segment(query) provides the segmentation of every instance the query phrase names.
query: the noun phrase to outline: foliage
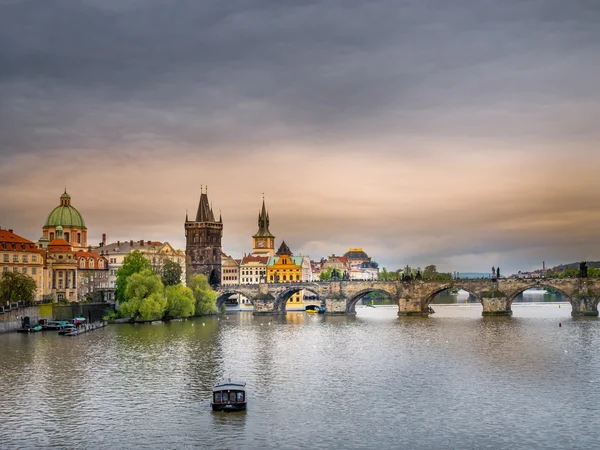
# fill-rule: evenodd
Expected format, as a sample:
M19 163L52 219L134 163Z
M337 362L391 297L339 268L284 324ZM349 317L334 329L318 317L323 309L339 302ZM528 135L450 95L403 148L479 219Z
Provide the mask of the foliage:
M166 317L172 318L181 317L189 317L194 315L195 309L195 300L191 289L180 284L165 287L165 291L167 302Z
M427 265L423 271L422 276L423 274L423 278L432 279L433 279L438 273L436 265Z
M105 312L104 316L103 314L102 320L108 322L112 322L116 320L119 316L118 312L111 309L107 309Z
M181 283L182 269L181 265L177 262L169 259L166 259L162 267L162 272L161 276L164 286L173 286L177 285Z
M223 303L221 307L220 312L223 314L225 314L227 310L226 305Z
M336 277L337 275L337 279L341 280L343 276L343 272L339 269L335 269L331 267L328 267L326 271L321 273L320 272L319 279L322 281L331 281L331 279Z
M133 273L127 280L127 289L124 296L129 300L122 303L119 308L119 314L123 317L131 319L150 320L155 320L160 319L164 316L167 306L167 300L164 295L164 287L158 275L154 275L151 269L147 268L138 273Z
M30 304L33 302L33 295L37 288L35 280L27 275L21 273L7 272L3 272L0 282L0 297L3 302L16 302L21 301Z
M202 315L215 314L219 311L216 306L217 295L215 291L213 291L208 282L207 278L201 274L196 274L189 279L188 286L192 291L195 301L195 315Z
M147 258L140 251L136 250L125 256L122 267L117 270L116 274L117 278L116 283L115 297L120 303L131 299L127 296L128 286L128 280L131 275L141 272L146 269L151 269L151 265Z

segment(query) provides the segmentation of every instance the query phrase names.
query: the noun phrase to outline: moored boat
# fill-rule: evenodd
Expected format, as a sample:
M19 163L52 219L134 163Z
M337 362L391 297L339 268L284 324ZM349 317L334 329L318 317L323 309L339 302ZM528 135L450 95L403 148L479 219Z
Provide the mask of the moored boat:
M214 385L213 390L211 405L213 411L238 411L245 410L247 402L246 383L243 381L233 381L231 379L220 381Z

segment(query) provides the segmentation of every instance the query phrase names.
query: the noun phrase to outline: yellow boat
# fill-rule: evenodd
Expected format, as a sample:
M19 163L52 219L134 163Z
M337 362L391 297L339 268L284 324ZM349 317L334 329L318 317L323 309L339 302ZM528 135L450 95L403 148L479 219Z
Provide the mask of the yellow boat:
M318 310L314 309L309 309L305 311L306 313L313 314L318 314Z

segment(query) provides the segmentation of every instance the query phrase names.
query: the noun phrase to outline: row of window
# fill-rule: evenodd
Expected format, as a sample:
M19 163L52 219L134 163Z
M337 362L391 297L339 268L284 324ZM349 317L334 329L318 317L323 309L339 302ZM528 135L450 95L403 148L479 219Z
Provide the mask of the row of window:
M265 275L266 271L265 269L259 271L258 269L257 269L253 271L251 270L243 270L241 271L241 275Z
M93 258L89 258L88 268L90 269L94 269L95 267L95 262ZM100 259L98 262L98 266L99 270L104 268L104 260ZM85 268L85 259L81 258L83 259L80 259L80 268Z
M223 280L228 281L233 281L238 279L238 277L237 276L233 277L235 276L226 276L221 278L223 278Z
M30 262L29 261L29 255L27 254L23 254L21 260L21 262L26 263ZM13 254L13 258L12 259L13 263L17 263L20 262L19 259L19 255L17 254ZM10 258L9 259L9 254L4 253L6 254L3 254L3 262L8 263ZM37 263L37 255L31 255L31 262L33 263Z
M68 242L74 242L74 240L72 241L70 240L72 236L71 236L69 232L65 232L63 235L64 240ZM82 243L81 234L82 233L77 233L76 238L78 244L80 244ZM50 235L49 239L50 241L54 240L55 236L54 232L51 232Z
M22 273L26 275L29 274L28 268L26 267L22 267L21 272ZM37 275L37 268L33 267L32 269L31 267L31 275ZM17 267L13 267L13 273L17 273L19 272L19 268ZM9 268L5 266L3 268L3 272L8 272L9 270Z

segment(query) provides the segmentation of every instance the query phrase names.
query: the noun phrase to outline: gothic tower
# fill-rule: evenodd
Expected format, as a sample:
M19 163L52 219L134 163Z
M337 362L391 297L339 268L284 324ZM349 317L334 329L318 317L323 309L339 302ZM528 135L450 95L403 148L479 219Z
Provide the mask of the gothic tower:
M207 278L210 284L214 286L221 284L221 244L223 225L221 217L216 221L206 193L201 188L201 196L195 221L188 220L187 213L185 223L186 249L186 276L187 282L194 274L204 274Z
M259 228L257 232L253 237L253 247L252 254L262 256L274 256L274 243L275 237L269 230L269 215L266 209L263 197L262 209L259 213L258 220L258 226Z

